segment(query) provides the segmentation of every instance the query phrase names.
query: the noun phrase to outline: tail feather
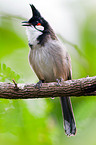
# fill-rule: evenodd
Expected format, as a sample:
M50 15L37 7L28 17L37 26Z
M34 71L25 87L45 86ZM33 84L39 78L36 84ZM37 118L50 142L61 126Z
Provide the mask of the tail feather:
M70 97L60 97L61 104L62 108L62 112L64 121L64 126L66 135L71 136L76 134L76 126L74 117L71 103Z

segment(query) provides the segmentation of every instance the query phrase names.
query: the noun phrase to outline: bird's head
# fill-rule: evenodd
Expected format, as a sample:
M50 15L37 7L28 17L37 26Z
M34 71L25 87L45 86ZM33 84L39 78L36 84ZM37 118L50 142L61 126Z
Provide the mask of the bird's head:
M28 39L30 44L34 44L35 41L35 45L37 43L41 44L39 43L44 43L46 42L45 40L45 36L47 41L48 37L46 36L50 36L50 38L55 39L56 39L56 38L55 34L47 21L42 17L40 13L34 6L35 5L30 5L31 7L33 16L27 21L21 22L24 24L21 26L25 26L27 27L27 31ZM40 42L37 42L38 41Z
M34 27L35 29L41 32L47 31L46 30L48 26L48 23L41 15L39 11L35 8L33 4L32 5L30 4L32 11L33 16L28 20L30 21L26 21L22 22L24 24L22 26Z

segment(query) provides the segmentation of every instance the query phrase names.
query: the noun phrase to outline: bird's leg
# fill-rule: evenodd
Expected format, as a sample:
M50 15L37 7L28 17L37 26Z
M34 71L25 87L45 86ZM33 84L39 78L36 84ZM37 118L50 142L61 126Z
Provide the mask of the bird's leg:
M44 84L44 80L39 80L39 83L38 81L34 87L40 89L40 88L42 85L43 82Z

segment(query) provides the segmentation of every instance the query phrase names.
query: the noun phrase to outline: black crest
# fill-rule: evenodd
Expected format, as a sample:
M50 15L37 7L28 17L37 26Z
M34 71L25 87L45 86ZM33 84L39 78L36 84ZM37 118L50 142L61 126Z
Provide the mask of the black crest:
M41 15L39 11L37 10L33 4L32 5L30 4L32 11L33 17L41 17Z

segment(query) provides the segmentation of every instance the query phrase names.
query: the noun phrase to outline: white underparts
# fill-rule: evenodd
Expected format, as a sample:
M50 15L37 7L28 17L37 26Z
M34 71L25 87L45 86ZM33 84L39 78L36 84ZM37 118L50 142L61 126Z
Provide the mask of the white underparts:
M42 33L42 32L35 29L34 26L28 26L26 30L27 32L28 40L30 44L35 45L38 43L37 40L37 39Z

